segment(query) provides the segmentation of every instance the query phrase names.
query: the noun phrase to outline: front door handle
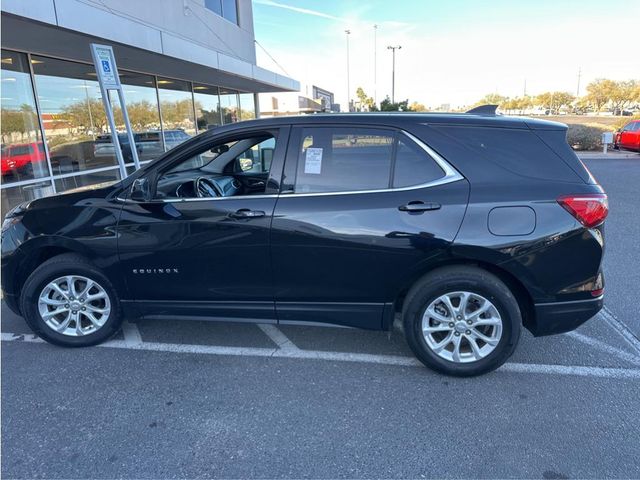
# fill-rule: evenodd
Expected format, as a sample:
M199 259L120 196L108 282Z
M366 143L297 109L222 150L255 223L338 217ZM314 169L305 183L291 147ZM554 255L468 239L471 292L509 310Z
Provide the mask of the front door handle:
M244 219L249 218L254 218L263 217L267 214L263 211L246 209L240 209L235 212L230 214L231 217Z
M412 213L419 212L429 211L433 210L437 210L441 208L440 204L432 202L412 201L397 208L401 211Z

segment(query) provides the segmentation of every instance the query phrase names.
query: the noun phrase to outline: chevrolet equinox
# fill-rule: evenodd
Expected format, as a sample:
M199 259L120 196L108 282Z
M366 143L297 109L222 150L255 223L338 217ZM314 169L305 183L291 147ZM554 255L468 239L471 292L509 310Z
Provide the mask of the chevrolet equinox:
M607 195L566 143L566 125L553 122L497 115L486 105L465 114L352 114L270 118L227 125L192 138L117 183L30 201L9 211L2 226L2 287L7 306L25 319L36 334L54 344L71 347L88 346L107 340L119 329L123 318L201 319L308 324L327 323L367 329L389 329L399 315L408 344L421 362L440 372L458 376L479 375L501 366L514 351L523 326L537 336L571 331L596 314L603 305L603 222L608 212Z

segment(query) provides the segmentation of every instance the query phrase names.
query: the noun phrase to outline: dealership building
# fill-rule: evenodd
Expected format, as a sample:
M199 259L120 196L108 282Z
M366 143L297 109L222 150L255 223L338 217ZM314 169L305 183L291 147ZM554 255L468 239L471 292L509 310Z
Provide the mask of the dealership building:
M91 42L113 47L140 162L147 162L195 134L220 125L256 117L259 93L298 91L300 87L297 81L257 66L251 0L165 0L143 1L118 0L2 0L1 124L2 144L2 213L21 202L71 189L120 179L120 174L90 50ZM133 170L132 151L125 136L119 136L127 169ZM110 95L118 130L125 132L118 96Z

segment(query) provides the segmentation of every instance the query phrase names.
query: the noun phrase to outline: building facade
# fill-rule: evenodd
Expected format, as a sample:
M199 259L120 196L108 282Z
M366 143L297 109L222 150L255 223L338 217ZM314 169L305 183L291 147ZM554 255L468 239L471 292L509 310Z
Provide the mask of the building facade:
M191 136L216 126L256 117L258 93L298 91L299 82L256 66L251 0L2 0L1 120L2 214L21 202L75 188L120 179L119 169L90 52L91 42L113 46L140 163L150 161ZM133 169L132 149L126 138L118 96L110 94L124 157L129 171Z
M340 112L340 105L334 103L334 94L328 90L322 89L314 85L308 85L304 84L300 90L296 92L272 93L263 93L259 95L259 100L261 116L267 117L310 114L325 112Z

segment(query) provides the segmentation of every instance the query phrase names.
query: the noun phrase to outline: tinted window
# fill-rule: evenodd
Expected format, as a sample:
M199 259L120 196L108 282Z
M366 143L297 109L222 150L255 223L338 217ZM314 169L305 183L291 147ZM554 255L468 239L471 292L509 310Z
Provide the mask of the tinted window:
M492 163L518 175L533 178L566 181L576 181L576 174L538 135L545 137L547 133L565 135L564 131L534 132L523 129L465 126L433 126L434 130L445 134L451 141L460 143L467 147L470 161L477 165L482 165L485 161L488 168ZM446 156L446 151L449 147L444 143L442 153ZM566 140L562 139L562 143L566 144Z
M384 130L357 128L337 128L320 127L316 128L303 128L302 133L302 141L299 149L295 192L300 193L356 191L388 188L393 150L394 134Z
M394 176L393 187L404 187L423 184L436 180L444 176L444 172L432 158L421 148L413 142L407 139L400 138L398 142L394 172Z

